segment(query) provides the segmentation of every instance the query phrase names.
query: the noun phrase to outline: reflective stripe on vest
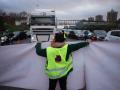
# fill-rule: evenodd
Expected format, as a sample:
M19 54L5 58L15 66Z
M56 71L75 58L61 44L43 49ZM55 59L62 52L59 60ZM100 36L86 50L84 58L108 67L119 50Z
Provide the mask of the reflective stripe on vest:
M66 34L64 32L64 37L66 40Z
M70 55L68 60L66 60L66 56L68 44L67 44L61 48L56 48L48 47L47 50L47 57L48 63L46 65L46 70L45 70L47 74L50 79L55 79L65 76L69 71L72 67L72 55ZM61 61L60 62L56 62L55 60L55 56L57 55L60 55L61 57Z
M67 67L60 72L59 75L54 76L50 76L49 74L49 78L54 79L59 78L66 75L68 70L70 70L72 67L72 62L71 62L68 67ZM70 69L68 68L71 67Z

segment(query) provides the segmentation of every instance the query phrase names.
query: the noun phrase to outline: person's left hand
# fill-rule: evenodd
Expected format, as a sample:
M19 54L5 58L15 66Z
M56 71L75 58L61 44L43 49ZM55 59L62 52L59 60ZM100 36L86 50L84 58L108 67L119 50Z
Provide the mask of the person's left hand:
M37 43L35 46L36 47L34 48L41 47L41 43Z

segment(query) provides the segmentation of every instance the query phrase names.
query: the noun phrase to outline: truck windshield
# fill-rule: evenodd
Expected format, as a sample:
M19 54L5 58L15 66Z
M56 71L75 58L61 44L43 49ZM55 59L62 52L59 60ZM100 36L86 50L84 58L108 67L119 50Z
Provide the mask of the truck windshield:
M51 25L55 26L55 16L51 16L53 17L31 17L31 25Z

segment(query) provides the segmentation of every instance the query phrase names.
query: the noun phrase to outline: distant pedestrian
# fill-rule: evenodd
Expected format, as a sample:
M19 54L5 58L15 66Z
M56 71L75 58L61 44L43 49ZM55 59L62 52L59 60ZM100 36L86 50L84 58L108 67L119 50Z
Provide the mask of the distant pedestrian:
M89 40L88 34L90 33L87 31L84 32L84 38L86 42L87 40L88 38Z
M46 60L45 71L49 78L49 90L55 90L57 81L59 81L61 90L67 90L66 87L66 83L67 83L66 81L68 76L71 71L73 71L72 52L73 52L90 44L87 42L82 42L75 44L67 44L63 34L61 33L56 33L54 38L52 42L51 41L51 46L48 47L44 49L41 49L41 43L37 43L36 47L35 45L36 49L36 53L41 56L46 57Z
M67 35L63 29L61 33L64 35L65 40L67 37Z

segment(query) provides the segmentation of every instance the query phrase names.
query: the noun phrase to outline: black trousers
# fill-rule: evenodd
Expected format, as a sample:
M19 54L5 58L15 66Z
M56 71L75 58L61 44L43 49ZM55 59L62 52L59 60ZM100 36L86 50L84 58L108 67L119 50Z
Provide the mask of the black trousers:
M63 77L58 79L49 79L49 90L55 90L57 82L58 80L60 85L61 90L67 90L66 86L67 76L69 75L67 75Z

